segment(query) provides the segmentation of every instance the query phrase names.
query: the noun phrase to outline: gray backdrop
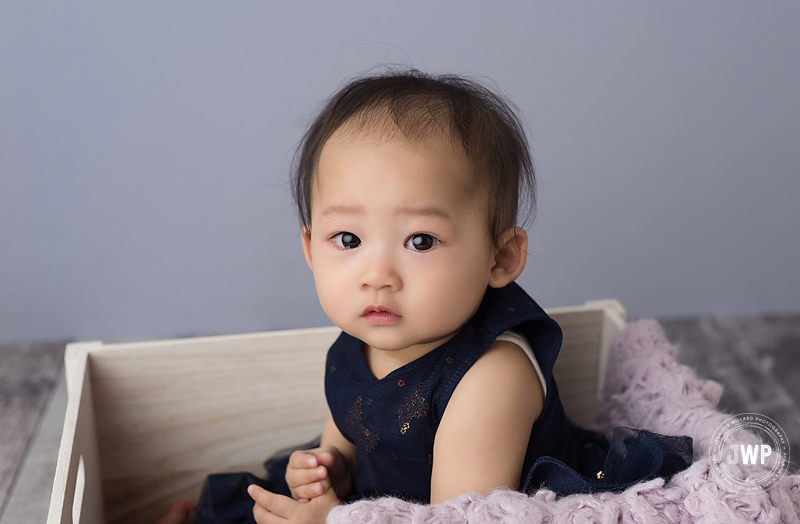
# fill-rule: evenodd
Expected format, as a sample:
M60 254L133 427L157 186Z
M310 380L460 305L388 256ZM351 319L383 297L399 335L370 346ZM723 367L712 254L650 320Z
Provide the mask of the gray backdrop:
M113 340L243 332L330 324L317 303L310 273L303 262L296 220L286 181L293 148L318 104L355 74L384 63L411 65L433 72L456 72L494 80L520 109L529 128L541 188L538 218L531 232L531 258L520 283L545 307L582 303L586 299L617 297L634 317L799 311L800 139L800 2L716 0L525 2L433 1L374 2L160 1L137 2L4 0L0 5L0 340L63 338Z

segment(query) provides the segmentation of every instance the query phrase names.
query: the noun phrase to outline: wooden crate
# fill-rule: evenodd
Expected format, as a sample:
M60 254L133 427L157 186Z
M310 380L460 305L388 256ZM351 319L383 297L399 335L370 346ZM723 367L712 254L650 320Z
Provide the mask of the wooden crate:
M243 471L263 474L262 461L276 451L317 437L328 414L323 389L325 353L341 331L334 327L118 344L91 342L68 344L65 354L68 403L47 523L154 523L178 497L197 497L208 473ZM563 329L564 343L554 371L566 413L578 424L587 426L602 389L607 354L611 339L624 327L625 310L617 301L591 301L582 306L547 310Z

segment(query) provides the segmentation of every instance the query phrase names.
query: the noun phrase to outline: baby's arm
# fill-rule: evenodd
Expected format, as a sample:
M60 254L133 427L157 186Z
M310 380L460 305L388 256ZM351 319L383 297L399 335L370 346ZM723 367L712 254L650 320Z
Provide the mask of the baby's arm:
M509 341L496 341L478 360L462 378L450 399L435 436L431 485L431 502L436 503L451 499L460 494L472 492L487 494L495 489L503 487L518 489L531 429L543 407L544 399L537 373L524 351Z
M355 445L343 437L330 416L325 423L319 448L297 451L290 456L285 478L295 500L305 501L321 495L324 491L323 480L329 476L331 485L339 498L343 498L351 492L353 475L355 468Z

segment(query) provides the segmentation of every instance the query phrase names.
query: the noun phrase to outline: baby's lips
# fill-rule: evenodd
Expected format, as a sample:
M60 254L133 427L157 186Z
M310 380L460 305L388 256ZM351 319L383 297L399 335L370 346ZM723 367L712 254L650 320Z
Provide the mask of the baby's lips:
M362 316L366 316L373 312L382 313L388 313L400 317L400 316L388 308L380 305L371 305L366 307L362 313Z

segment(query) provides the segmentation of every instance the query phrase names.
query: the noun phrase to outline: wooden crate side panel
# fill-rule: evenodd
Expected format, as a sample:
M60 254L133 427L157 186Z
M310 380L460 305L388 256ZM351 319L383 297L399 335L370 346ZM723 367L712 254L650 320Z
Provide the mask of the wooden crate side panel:
M93 483L95 489L102 485L109 522L153 522L177 497L195 498L207 473L246 470L261 475L261 461L276 450L307 440L318 434L327 412L322 391L325 353L339 332L336 328L313 329L109 345L94 348L88 358L94 396L103 481ZM608 320L609 308L596 305L548 310L565 331L565 342L555 370L561 396L572 420L586 426L594 409L605 364L604 357L615 323Z
M92 390L87 364L88 351L95 347L99 347L99 343L68 344L65 356L65 369L68 387L68 402L47 521L48 524L91 523L104 523L102 484L102 478L100 473L95 424L92 401Z
M627 318L627 313L623 306L616 300L590 301L586 305L598 305L604 308L604 318L602 336L600 347L599 364L598 399L602 396L606 375L606 366L612 341L624 329Z
M602 395L604 385L607 361L611 343L624 327L626 320L626 310L617 300L597 300L588 302L583 306L558 309L547 311L561 326L564 333L564 343L554 369L561 399L567 414L574 422L583 427L589 428L597 403Z
M263 476L263 460L278 450L305 442L320 434L327 412L323 387L325 353L340 332L333 328L225 337L214 337L106 346L89 354L89 362L94 390L94 406L100 423L97 427L107 516L111 523L153 522L179 497L196 499L207 474L214 472L247 471Z
M553 372L563 406L568 417L581 427L588 427L598 399L597 388L600 364L599 360L604 314L602 309L571 308L554 311L549 313L556 322L561 326L564 338L559 356L555 364Z

